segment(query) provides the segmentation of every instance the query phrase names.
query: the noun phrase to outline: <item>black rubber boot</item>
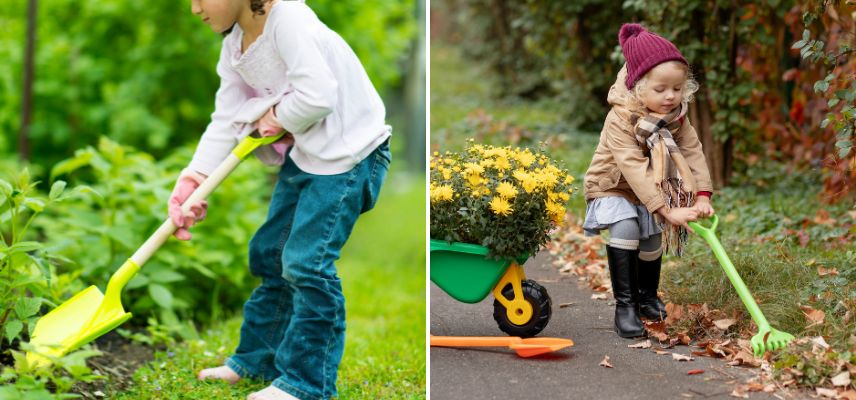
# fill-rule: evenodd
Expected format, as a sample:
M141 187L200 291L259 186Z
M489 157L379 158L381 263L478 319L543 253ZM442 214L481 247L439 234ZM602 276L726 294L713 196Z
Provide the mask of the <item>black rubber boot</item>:
M662 255L655 260L651 261L638 260L639 293L638 302L640 315L651 320L663 320L667 317L665 305L657 296L662 262Z
M637 294L636 274L638 250L626 250L607 246L608 263L615 301L615 319L614 328L620 337L627 338L642 336L644 332L644 328L638 315L636 298Z

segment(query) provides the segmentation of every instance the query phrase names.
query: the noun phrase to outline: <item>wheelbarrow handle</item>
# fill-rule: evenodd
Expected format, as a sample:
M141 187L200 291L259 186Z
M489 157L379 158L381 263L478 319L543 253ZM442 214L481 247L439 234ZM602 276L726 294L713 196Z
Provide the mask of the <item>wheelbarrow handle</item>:
M189 197L182 205L182 209L185 213L190 210L191 205L208 197L237 166L245 158L258 147L276 142L284 136L286 132L271 136L261 136L257 130L240 141L232 151ZM163 244L178 228L168 217L162 224L130 258L136 265L141 267Z

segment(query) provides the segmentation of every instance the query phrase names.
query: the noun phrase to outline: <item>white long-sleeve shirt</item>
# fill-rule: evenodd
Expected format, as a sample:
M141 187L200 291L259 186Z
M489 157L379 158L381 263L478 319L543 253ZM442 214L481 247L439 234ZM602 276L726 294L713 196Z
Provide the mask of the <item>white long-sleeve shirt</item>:
M261 35L242 55L241 46L243 33L238 25L224 38L217 70L222 82L216 94L214 111L189 166L192 170L209 175L236 145L239 140L253 131L253 124L274 105L277 118L284 128L294 136L294 147L289 154L296 165L305 172L322 175L343 173L351 169L391 135L391 127L385 124L385 108L358 58L343 39L319 20L313 11L301 1L280 1L273 4ZM266 164L282 163L282 158L269 145L254 152Z

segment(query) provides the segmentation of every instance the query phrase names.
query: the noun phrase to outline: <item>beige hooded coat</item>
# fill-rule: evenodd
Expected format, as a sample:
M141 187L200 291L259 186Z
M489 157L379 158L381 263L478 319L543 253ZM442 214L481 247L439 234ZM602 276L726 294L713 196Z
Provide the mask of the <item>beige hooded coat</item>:
M648 149L638 142L634 133L635 125L639 116L643 115L644 111L628 103L629 92L625 85L626 69L622 68L608 94L608 101L612 108L606 117L597 148L584 179L584 194L587 202L599 197L614 196L622 196L634 204L643 204L652 214L666 203L655 184L651 168ZM695 130L686 117L683 122L672 134L675 141L693 173L697 186L696 191L714 191L702 147Z

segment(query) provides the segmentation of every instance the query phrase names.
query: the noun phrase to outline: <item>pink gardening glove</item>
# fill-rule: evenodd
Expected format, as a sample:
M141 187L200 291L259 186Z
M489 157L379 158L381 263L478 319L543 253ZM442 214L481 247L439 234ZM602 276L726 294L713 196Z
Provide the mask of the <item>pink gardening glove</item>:
M263 136L272 136L278 134L284 130L283 126L278 122L275 112L275 107L273 107L256 122L259 133ZM294 137L288 132L283 138L272 144L274 148L280 155L284 154L286 149L294 143Z
M200 185L206 178L205 176L192 170L185 168L179 176L168 202L168 213L173 222L178 228L173 235L180 240L191 240L191 235L188 229L197 222L205 218L207 211L207 201L203 200L191 206L190 211L184 215L180 207Z

